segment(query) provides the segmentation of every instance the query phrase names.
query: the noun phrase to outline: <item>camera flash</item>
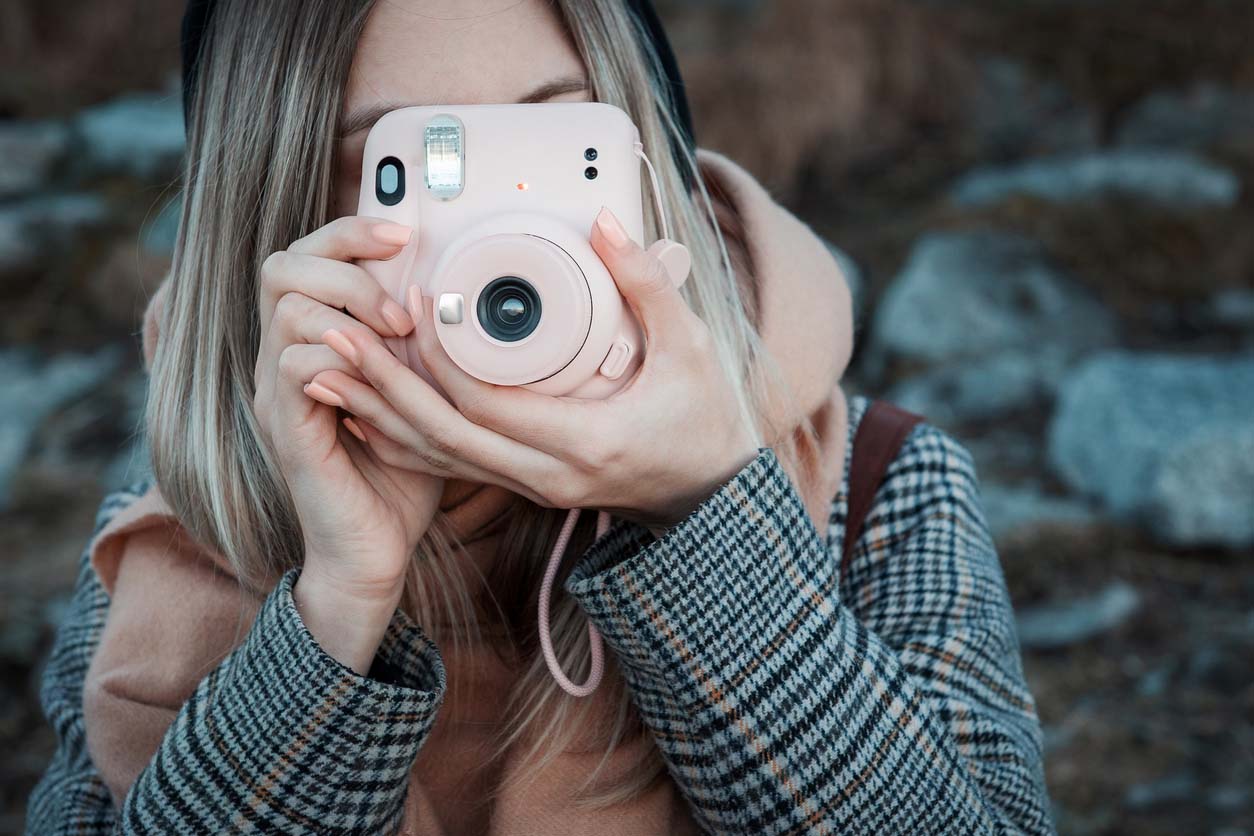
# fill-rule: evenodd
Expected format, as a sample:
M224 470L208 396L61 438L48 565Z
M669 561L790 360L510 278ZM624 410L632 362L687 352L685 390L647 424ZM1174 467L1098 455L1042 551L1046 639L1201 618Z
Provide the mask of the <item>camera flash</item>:
M464 128L458 119L448 115L437 115L428 122L424 130L425 176L427 188L436 199L449 200L460 194L464 185Z
M520 182L516 184L517 190L521 191L525 191L529 189L529 184L525 182Z

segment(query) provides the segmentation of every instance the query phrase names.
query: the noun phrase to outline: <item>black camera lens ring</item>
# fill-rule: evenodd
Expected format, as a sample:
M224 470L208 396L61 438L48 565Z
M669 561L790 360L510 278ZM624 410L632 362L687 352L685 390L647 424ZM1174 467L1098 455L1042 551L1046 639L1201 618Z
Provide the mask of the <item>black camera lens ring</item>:
M503 342L516 342L532 334L540 321L542 310L540 295L531 283L518 276L506 275L492 280L479 294L476 309L476 314L479 324L488 335Z

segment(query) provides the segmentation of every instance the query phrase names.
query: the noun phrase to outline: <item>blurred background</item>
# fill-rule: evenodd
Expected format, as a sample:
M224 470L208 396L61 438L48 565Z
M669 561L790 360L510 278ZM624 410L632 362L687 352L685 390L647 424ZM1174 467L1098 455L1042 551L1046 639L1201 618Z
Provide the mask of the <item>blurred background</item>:
M896 400L960 437L979 461L983 497L1016 605L1025 664L1045 730L1048 781L1059 829L1065 834L1254 834L1254 49L1254 3L1244 0L673 0L661 5L689 85L700 144L732 155L842 253L856 287L858 348L848 388ZM38 676L103 492L144 473L134 432L145 392L137 337L139 314L169 263L182 133L177 81L179 0L6 0L0 11L0 514L6 548L0 570L0 834L21 831L25 798L55 743L37 708Z

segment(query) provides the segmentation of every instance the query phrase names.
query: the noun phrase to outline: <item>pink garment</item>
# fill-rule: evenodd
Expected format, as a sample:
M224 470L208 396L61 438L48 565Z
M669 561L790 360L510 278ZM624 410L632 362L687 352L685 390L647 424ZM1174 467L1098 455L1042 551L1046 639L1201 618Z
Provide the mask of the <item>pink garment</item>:
M157 749L170 723L203 677L245 638L262 600L238 585L226 560L193 541L155 487L116 516L91 542L91 560L111 598L107 621L85 682L84 707L89 752L118 804ZM611 695L620 677L613 657L606 659L605 681L593 696L577 746L563 752L527 787L514 787L527 768L511 758L492 764L485 756L518 671L493 650L500 638L488 631L480 645L458 653L442 646L449 690L411 771L402 834L677 834L698 832L677 786L667 777L643 797L608 811L584 812L572 805L573 790L601 759L613 720ZM774 403L766 421L775 440L795 431L802 416L811 415L821 443L791 476L821 537L826 533L828 507L841 481L847 416L839 381L852 351L850 293L831 254L808 227L776 203L754 178L726 157L701 148L697 155L731 244L758 289L758 329L795 395L796 410ZM496 553L496 536L475 536L514 501L511 492L496 486L450 480L440 505L474 562L486 569ZM615 751L605 769L607 781L628 768L653 741L642 729ZM143 332L144 358L150 363L160 335L162 286L148 305ZM479 804L491 787L502 789L493 805Z

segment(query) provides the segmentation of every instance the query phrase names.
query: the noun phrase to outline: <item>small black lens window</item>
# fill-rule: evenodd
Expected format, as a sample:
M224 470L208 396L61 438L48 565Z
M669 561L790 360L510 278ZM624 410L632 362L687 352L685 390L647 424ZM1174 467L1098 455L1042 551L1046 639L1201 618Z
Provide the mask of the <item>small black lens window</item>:
M386 157L380 161L376 170L376 196L380 203L389 206L395 205L403 199L405 192L405 169L400 160L394 157Z
M589 161L593 161L597 159L598 153L595 148L590 147L585 150L584 155L585 159Z
M596 179L598 175L598 171L596 167L590 166L585 169L584 175L587 179L592 180Z

